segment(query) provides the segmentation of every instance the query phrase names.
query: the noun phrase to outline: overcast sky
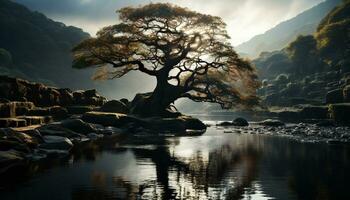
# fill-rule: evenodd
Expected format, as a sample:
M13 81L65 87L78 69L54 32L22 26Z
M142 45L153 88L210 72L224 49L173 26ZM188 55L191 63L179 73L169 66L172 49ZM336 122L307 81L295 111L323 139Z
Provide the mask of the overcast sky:
M229 33L232 39L232 44L237 45L248 40L254 36L262 33L276 25L280 22L288 19L309 8L311 8L324 0L175 0L171 1L161 0L74 0L14 0L25 5L31 9L39 11L45 14L54 20L63 22L68 25L73 25L81 28L93 35L103 26L109 25L117 23L117 16L115 11L124 6L137 6L151 2L170 2L204 13L222 17L227 24Z

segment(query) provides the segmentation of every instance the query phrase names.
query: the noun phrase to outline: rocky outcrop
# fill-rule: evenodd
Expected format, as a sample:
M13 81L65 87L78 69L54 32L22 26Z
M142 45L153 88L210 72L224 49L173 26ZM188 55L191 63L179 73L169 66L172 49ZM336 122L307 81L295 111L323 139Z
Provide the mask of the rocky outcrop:
M235 119L231 122L227 122L229 121L222 122L216 125L219 126L249 126L249 124L247 120L243 118L240 117Z
M39 146L40 149L55 150L63 150L68 151L72 149L73 145L73 143L68 138L59 136L47 135L49 136L43 136L44 142L44 143Z
M70 89L49 87L39 83L34 83L21 79L4 76L0 76L0 127L20 127L43 124L68 118L70 116L96 110L106 102L105 98L98 95L96 90L85 90L71 91Z
M125 114L129 113L129 107L128 109L127 105L120 101L116 100L112 100L107 102L102 106L101 106L100 110L101 112L105 112L120 113Z
M249 124L247 120L243 118L235 118L237 119L233 120L233 124L236 126L249 126Z
M76 91L73 92L69 89L50 87L44 85L40 83L34 83L24 80L16 78L12 78L7 76L0 76L0 98L5 99L12 101L23 101L24 99L30 102L33 102L35 106L46 107L58 105L62 106L77 105L92 105L99 106L103 105L106 100L105 98L97 94L96 90Z
M35 107L33 103L31 102L23 102L13 101L15 102L10 102L0 103L0 118L3 117L7 117L9 118L25 114L27 112Z
M350 103L350 83L347 84L349 84L349 85L345 86L343 90L344 103L345 102L349 102ZM349 77L349 82L350 82L350 78Z
M284 126L285 124L285 123L279 120L270 119L266 119L266 120L260 122L257 124L264 126Z
M174 118L164 118L160 117L142 118L132 115L128 115L119 113L95 112L89 112L82 115L82 120L89 123L93 123L100 124L104 126L111 126L124 128L129 129L133 131L141 127L142 128L147 129L152 132L156 132L159 131L163 132L167 132L182 133L187 131L185 130L205 130L206 126L199 120L191 117L185 116L181 116Z

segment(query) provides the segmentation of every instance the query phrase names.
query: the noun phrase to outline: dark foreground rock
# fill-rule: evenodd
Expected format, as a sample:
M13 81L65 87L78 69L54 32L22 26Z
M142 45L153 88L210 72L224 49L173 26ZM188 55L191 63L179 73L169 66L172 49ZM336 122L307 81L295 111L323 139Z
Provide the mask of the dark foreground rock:
M235 118L237 119L233 120L233 125L238 126L249 126L249 124L247 120L243 118Z
M219 126L249 126L249 124L247 120L243 118L239 118L241 117L237 118L231 122L227 122L227 121L219 123L219 124L216 125Z
M266 120L260 122L257 124L264 126L276 126L274 127L279 126L285 126L285 123L279 120L270 119L266 119Z
M105 112L120 113L125 114L129 113L129 109L128 109L127 105L120 101L116 100L112 100L107 102L102 106L101 106L100 110L101 112Z
M44 141L44 143L39 146L40 149L55 150L62 150L69 151L72 147L73 149L73 143L68 138L59 136L48 135L43 137Z
M35 106L46 107L57 105L63 106L76 105L91 105L100 106L107 102L105 98L97 94L96 90L87 90L85 91L81 90L72 92L70 89L62 88L49 87L40 83L35 83L24 80L18 78L14 78L6 76L0 76L0 99L6 99L12 101L22 101L24 100L35 103Z
M133 115L129 115L117 113L97 112L87 112L82 116L82 120L86 122L91 123L100 124L104 126L125 127L130 128L128 129L143 128L147 129L152 132L156 131L165 132L186 132L186 130L200 130L205 131L206 127L200 120L187 116L181 116L174 118L168 118L154 117L150 118L140 117Z

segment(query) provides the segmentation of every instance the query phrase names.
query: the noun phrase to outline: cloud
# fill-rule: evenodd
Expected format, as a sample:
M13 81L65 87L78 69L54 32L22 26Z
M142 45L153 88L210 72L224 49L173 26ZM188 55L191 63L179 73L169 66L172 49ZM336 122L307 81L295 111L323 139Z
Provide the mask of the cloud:
M112 24L117 22L117 16L115 12L118 9L127 6L136 6L152 2L169 2L190 8L199 12L215 15L222 17L227 24L229 33L232 38L232 43L236 45L245 41L258 34L262 33L276 25L280 22L286 20L311 7L321 2L323 0L222 0L218 1L210 0L175 0L171 1L161 0L130 0L126 1L120 0L61 0L57 1L45 0L14 0L17 2L25 5L34 10L42 12L49 17L67 24L80 27L94 35L98 30L104 26Z

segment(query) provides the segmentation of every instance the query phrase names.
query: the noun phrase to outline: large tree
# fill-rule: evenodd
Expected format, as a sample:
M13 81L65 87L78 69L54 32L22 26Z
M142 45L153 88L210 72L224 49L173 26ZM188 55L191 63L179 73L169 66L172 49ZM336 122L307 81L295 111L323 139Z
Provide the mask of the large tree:
M133 70L137 70L156 78L157 84L152 94L145 95L145 99L134 104L133 112L155 115L161 114L176 99L184 97L195 101L219 103L224 108L230 108L236 105L251 105L257 102L256 90L259 85L255 71L248 61L240 59L229 42L229 37L226 30L226 24L218 17L202 14L171 4L156 3L135 8L130 6L118 10L120 23L103 28L97 33L97 37L85 40L73 49L74 59L73 68L98 67L95 77L97 79L109 79L118 78Z

